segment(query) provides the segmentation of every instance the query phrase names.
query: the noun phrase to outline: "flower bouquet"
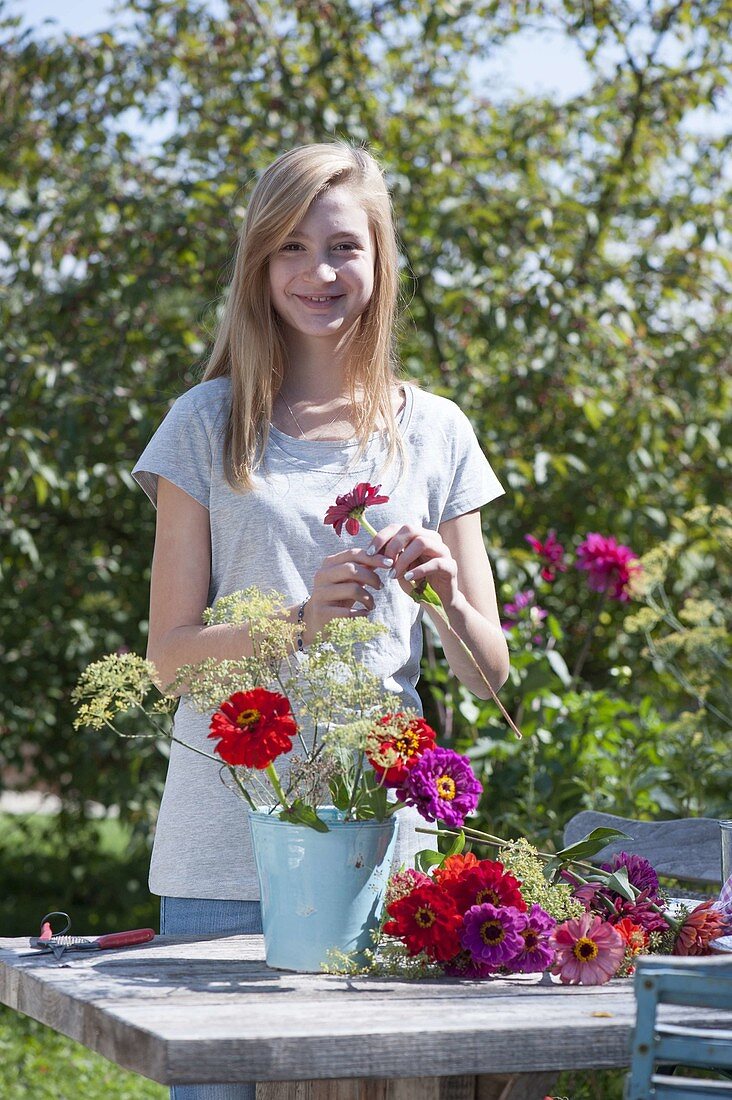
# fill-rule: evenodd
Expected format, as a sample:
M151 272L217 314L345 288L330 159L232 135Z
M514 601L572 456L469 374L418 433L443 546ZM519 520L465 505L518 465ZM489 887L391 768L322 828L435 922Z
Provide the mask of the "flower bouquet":
M164 720L177 705L182 693L195 710L208 716L212 752L190 745L186 747L217 764L223 781L248 807L261 890L268 962L291 969L316 969L330 946L359 950L370 941L370 931L378 922L396 839L398 811L414 806L424 820L459 828L478 803L482 790L465 756L437 746L435 733L416 713L401 708L399 696L385 693L379 678L368 671L360 657L360 647L383 633L386 628L363 619L334 619L304 652L297 648L298 627L283 616L284 597L252 588L219 599L203 616L206 624L248 624L254 653L237 661L210 659L180 668L172 684L158 693L154 665L133 654L111 654L87 667L75 689L76 727L110 728L123 736L167 738L182 744ZM119 727L118 716L132 709L145 714L146 732L131 734ZM349 928L341 934L333 925L332 915L341 910ZM317 932L316 912L324 913L321 934ZM311 949L307 957L294 953L300 946ZM294 926L300 917L308 917L303 930ZM284 757L289 767L274 767ZM277 943L290 945L279 953Z

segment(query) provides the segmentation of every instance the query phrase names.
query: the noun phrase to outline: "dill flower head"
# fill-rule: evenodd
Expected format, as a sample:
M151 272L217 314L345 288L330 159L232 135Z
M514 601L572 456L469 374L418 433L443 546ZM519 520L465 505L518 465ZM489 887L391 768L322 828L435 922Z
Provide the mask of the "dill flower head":
M538 855L537 849L525 838L519 838L508 847L502 848L499 853L499 858L506 870L511 872L521 883L521 892L528 905L537 904L556 921L560 922L569 918L579 916L585 911L582 903L574 897L572 885L566 882L551 884L544 875L544 863Z
M153 690L157 693L154 681L156 670L152 663L132 653L108 655L89 665L82 673L72 693L72 701L78 705L77 716L74 722L74 729L86 727L98 730L111 723L116 715L142 706L147 695Z

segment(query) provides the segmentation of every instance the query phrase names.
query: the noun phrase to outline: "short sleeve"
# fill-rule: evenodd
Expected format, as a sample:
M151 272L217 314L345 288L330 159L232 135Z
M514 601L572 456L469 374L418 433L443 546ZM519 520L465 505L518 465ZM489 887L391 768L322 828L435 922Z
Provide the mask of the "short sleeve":
M462 410L455 408L453 468L452 480L442 512L441 522L474 510L503 494L505 491L480 446L471 423Z
M212 465L212 453L211 442L202 418L189 394L185 394L176 401L147 445L132 471L132 475L156 508L157 500L158 476L164 477L183 490L205 507L209 509Z

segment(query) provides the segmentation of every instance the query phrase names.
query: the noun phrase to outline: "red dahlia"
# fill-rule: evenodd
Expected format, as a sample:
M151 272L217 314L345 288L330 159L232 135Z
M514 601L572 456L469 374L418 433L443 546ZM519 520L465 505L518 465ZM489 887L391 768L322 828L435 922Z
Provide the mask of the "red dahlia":
M227 764L243 766L263 770L278 756L292 750L292 738L297 734L297 726L291 711L289 700L283 695L260 688L255 688L245 692L236 692L220 706L211 719L209 737L221 739L214 750Z
M462 921L451 898L433 884L420 885L408 895L390 904L386 909L392 919L384 924L384 933L400 938L404 942L410 954L415 955L422 951L434 960L445 962L457 955L460 949L459 932Z
M364 482L357 485L351 491L336 498L336 503L328 508L325 518L323 523L333 525L337 536L341 534L344 523L348 534L354 535L358 533L361 519L366 507L388 502L389 496L379 495L380 485L374 486Z
M464 914L472 907L488 903L496 907L511 906L522 912L527 911L527 905L520 892L520 884L514 876L504 870L503 864L498 861L482 860L477 866L468 869L456 879L443 883L453 898L460 914Z

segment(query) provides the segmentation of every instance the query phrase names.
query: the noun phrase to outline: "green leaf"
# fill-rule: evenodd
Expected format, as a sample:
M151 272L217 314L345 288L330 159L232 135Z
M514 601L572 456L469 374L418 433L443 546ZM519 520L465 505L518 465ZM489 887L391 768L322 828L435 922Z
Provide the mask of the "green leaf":
M430 868L441 865L444 858L442 853L429 849L424 849L416 853L415 858L415 864L418 870L427 873Z
M631 902L635 900L636 894L629 882L627 867L619 867L619 868L607 877L605 884L609 889L617 893L622 897Z
M279 819L291 823L305 825L321 833L330 831L326 823L319 818L314 808L306 804L300 799L296 799L289 808L282 810L279 815Z
M601 827L595 829L575 843L557 852L555 858L568 860L589 858L606 846L608 842L618 839L634 839L627 834L619 830L608 827Z

